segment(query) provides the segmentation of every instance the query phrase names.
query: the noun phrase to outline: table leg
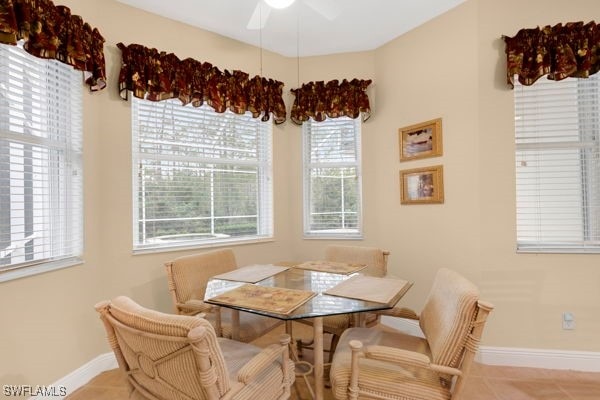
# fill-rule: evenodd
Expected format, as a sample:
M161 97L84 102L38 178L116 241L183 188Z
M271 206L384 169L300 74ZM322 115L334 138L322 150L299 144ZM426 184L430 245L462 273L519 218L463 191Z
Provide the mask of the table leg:
M303 361L299 359L295 343L295 339L293 335L293 322L290 320L286 320L285 325L285 329L287 334L292 338L289 345L290 357L294 362L296 371L295 370L296 376L301 376L305 383L307 389L310 394L311 399L315 400L315 393L308 378L308 375L313 374L314 368L313 364Z
M239 341L240 337L239 332L240 334L240 311L235 309L231 309L232 315L232 329L231 338L234 340Z
M353 320L354 326L359 327L365 327L365 313L361 312L357 313L354 313L352 319L353 317Z
M315 317L313 320L314 356L314 372L315 394L315 400L323 400L324 382L324 372L323 349L323 321L322 317Z

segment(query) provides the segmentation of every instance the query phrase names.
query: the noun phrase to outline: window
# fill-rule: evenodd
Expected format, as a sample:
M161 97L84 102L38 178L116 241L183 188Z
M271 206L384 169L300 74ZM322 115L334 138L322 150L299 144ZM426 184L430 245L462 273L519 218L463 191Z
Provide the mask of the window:
M361 207L360 128L360 120L343 117L320 122L308 121L303 124L304 186L304 233L306 237L360 238L362 234Z
M134 98L132 108L133 115L134 215L134 249L139 250L208 245L218 243L272 238L272 124L247 115L237 115L228 111L222 114L205 105L201 107L184 106L177 100L155 102Z
M600 252L600 81L600 73L585 79L568 79L558 82L541 79L532 86L515 85L516 174L517 210L517 242L519 251L548 252Z
M82 192L82 89L81 74L68 65L31 56L18 47L2 45L0 49L0 281L17 278L79 263L83 245Z

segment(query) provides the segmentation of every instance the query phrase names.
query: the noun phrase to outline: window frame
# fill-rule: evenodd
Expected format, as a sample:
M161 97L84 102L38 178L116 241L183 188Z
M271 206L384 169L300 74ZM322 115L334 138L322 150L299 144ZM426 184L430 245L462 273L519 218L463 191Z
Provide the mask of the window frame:
M313 124L320 124L310 119L302 124L302 130L303 196L303 238L308 239L314 239L359 240L363 240L363 217L362 174L362 123L360 118L352 119L348 117L342 117L335 119L328 119L323 122L334 123L341 121L351 121L354 125L354 146L356 158L353 162L344 161L317 163L311 163L309 151L310 145L310 136ZM316 230L310 229L312 204L311 203L311 168L337 167L342 168L352 167L356 169L357 187L357 199L358 203L357 210L357 229L345 231L341 229Z
M8 195L9 212L1 218L8 219L7 233L11 244L0 253L10 258L15 249L13 242L23 242L25 260L0 266L0 282L12 280L82 264L84 247L83 190L83 92L80 72L67 65L54 60L44 60L33 56L24 51L20 42L16 47L2 45L2 67L15 73L24 65L34 78L21 75L10 83L10 73L6 73L6 96L19 96L24 102L11 103L15 113L7 113L0 117L0 139L8 142L6 157L10 170L0 171L3 180L20 182L31 190L30 195L23 194L23 219L29 213L31 235L21 239L12 238L21 231L13 228L12 213L16 210L10 204L13 200L18 202L18 184L2 188ZM42 240L37 250L33 243L29 254L25 248L31 240L23 241L36 234L42 234ZM20 157L24 167L30 164L30 172L23 170L23 177L12 177L11 173L19 170L9 166L18 165ZM35 104L40 103L30 110L17 108L19 104ZM22 154L13 152L19 145L23 147ZM19 93L18 87L31 96L25 96ZM59 169L48 166L59 165ZM64 113L65 105L69 111ZM35 168L41 169L36 174Z
M266 242L274 240L273 174L273 136L272 121L262 121L258 118L251 118L251 112L241 116L228 111L219 114L206 104L200 107L194 107L190 105L183 106L177 99L165 100L157 103L142 99L133 98L132 103L132 209L132 248L133 254L139 254L174 251L190 249L207 248L230 245ZM145 244L139 241L139 230L138 225L141 221L138 217L139 209L138 199L139 193L139 165L141 154L137 152L139 137L136 132L138 121L136 110L141 102L147 102L147 105L173 102L172 107L176 108L179 113L186 113L203 112L211 114L210 118L243 118L256 124L260 131L257 151L260 155L259 159L254 162L242 160L237 165L256 165L258 178L257 187L257 234L251 235L224 237L222 235L208 239L192 240L176 240L166 243ZM217 159L206 159L189 157L186 161L200 163L209 161L216 164L233 165L232 163L227 164ZM182 160L181 156L174 156L172 160ZM211 210L211 219L220 218L213 215ZM170 159L166 155L164 159Z

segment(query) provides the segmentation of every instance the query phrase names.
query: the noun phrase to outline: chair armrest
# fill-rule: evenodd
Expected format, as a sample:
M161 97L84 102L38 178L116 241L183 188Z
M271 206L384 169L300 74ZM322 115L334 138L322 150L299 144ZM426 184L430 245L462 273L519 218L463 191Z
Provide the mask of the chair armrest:
M177 303L176 306L178 310L182 313L187 315L201 313L208 313L212 312L215 307L214 305L203 302L205 301L195 299L191 299L183 303Z
M460 376L463 373L458 369L441 365L432 364L430 358L421 353L384 346L376 346L368 346L364 352L366 358L378 360L397 364L408 365L420 368L429 369L436 372L452 375Z
M281 336L279 344L273 344L265 348L251 359L238 371L237 378L238 381L246 384L251 381L266 368L270 365L274 363L277 359L282 358L282 369L285 371L287 367L287 361L289 357L289 350L288 346L291 340L289 335L283 334Z
M419 320L419 315L415 314L417 313L411 309L403 307L395 307L391 309L372 311L370 312L380 315L396 317L415 320Z

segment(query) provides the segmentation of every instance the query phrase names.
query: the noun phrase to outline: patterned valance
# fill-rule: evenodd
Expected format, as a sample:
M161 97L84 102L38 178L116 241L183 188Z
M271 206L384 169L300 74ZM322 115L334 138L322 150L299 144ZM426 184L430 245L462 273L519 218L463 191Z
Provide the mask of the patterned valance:
M502 36L506 44L507 64L507 81L511 88L514 86L514 75L518 75L518 81L524 85L531 85L542 76L548 75L548 79L561 80L570 77L586 78L600 70L600 27L593 21L586 24L579 22L546 26L544 28L522 29L513 37Z
M119 79L119 87L121 98L126 99L130 90L135 97L155 101L176 98L180 99L183 105L191 104L197 108L206 102L217 112L221 113L228 110L241 115L250 110L254 118L260 117L264 121L269 120L271 113L276 124L283 123L286 119L286 111L282 96L283 83L272 79L256 76L250 79L247 73L240 71L222 71L208 62L202 62L189 58L181 60L174 54L163 52L137 44L126 45L119 43L122 54L122 64Z
M101 90L106 86L105 61L103 47L104 39L96 28L92 29L90 25L84 22L80 16L71 14L70 9L64 6L55 6L51 0L0 0L0 43L16 45L18 41L24 40L23 48L29 53L39 58L54 59L72 66L76 69L85 72L86 82L92 91Z
M303 84L300 88L290 90L296 97L292 107L290 119L297 124L301 124L311 118L316 121L322 121L328 118L335 118L345 116L352 118L357 118L362 112L364 122L368 119L371 111L368 96L366 92L367 87L371 84L372 80L362 80L354 79L350 81L344 80L341 83L337 80L333 80L326 83L320 81Z

